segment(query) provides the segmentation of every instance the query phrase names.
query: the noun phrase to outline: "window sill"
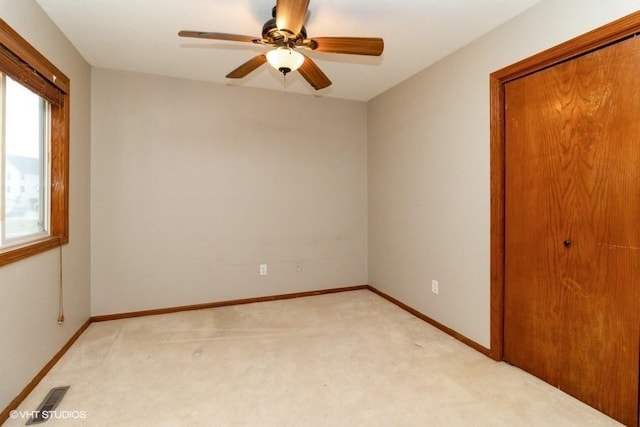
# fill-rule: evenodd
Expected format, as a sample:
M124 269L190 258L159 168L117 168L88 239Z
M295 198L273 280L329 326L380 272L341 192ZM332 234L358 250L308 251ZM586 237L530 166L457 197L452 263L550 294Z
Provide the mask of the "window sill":
M68 238L53 236L15 246L0 249L0 266L21 260L46 251L64 244L68 243Z

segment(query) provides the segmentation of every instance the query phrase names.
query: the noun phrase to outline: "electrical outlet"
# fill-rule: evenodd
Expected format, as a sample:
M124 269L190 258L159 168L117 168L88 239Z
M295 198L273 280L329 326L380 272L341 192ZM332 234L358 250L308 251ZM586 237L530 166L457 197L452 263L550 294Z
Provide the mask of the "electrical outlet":
M267 274L267 264L260 264L259 270L259 274L262 276L268 275Z
M296 262L296 272L300 273L301 271L302 273L302 263L303 262L300 261Z
M439 291L439 284L437 280L432 280L432 293L438 295Z

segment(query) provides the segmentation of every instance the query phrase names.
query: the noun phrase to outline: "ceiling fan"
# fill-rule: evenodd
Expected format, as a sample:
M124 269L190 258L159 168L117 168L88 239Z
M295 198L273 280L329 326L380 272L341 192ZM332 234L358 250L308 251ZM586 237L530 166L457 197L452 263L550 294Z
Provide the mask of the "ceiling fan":
M178 36L231 41L250 42L268 46L274 49L254 57L229 73L226 78L243 78L262 65L267 62L286 76L289 72L298 70L305 80L318 91L333 84L311 58L299 52L299 50L312 50L331 53L377 56L382 54L384 47L383 39L379 38L349 37L322 37L308 38L304 22L310 0L277 0L276 5L273 9L272 16L263 26L261 39L249 36L214 32L186 31L179 31Z

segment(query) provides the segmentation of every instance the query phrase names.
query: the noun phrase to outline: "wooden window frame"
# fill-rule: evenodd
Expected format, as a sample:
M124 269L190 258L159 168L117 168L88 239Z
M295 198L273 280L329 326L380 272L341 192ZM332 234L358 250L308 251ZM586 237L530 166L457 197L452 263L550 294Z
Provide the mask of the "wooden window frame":
M51 141L50 178L50 217L49 236L22 244L0 249L0 266L20 260L68 243L69 239L69 151L70 129L70 79L41 54L4 21L0 18L0 71L32 90L50 102Z

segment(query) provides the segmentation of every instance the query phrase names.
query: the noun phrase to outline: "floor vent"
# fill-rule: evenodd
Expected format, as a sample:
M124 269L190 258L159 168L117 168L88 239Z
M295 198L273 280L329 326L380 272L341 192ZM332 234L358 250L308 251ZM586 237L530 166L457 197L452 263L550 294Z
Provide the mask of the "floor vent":
M63 387L56 387L50 390L31 418L27 421L26 425L38 424L46 421L51 418L52 413L59 404L70 387L71 386L65 386Z

